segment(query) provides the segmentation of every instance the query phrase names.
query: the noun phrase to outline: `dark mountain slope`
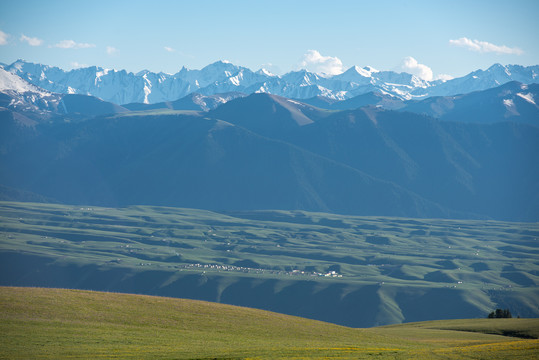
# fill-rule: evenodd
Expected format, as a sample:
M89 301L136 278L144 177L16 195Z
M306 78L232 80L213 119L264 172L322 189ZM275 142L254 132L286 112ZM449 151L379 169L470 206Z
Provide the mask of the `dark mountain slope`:
M86 95L66 94L27 92L23 93L11 90L0 91L0 108L8 109L21 119L26 118L34 122L54 121L58 120L63 121L67 118L71 120L80 120L95 116L128 112L129 110L113 103L107 102L95 97Z
M422 101L410 103L401 110L424 114L446 121L454 121L480 123L491 123L509 121L539 125L539 107L537 103L539 99L539 84L526 85L513 81L495 88L461 95L432 97Z
M300 209L371 215L444 216L454 215L410 192L390 183L378 180L359 171L282 142L268 139L222 121L194 116L120 116L94 119L82 123L41 125L37 127L38 133L31 142L22 140L0 157L3 167L0 183L53 198L63 202L102 205L151 204L213 209Z
M405 102L397 97L385 94L378 92L371 92L362 94L349 99L333 103L330 108L336 110L347 110L356 109L365 106L377 106L385 109L392 110L399 109L405 106Z
M135 111L139 111L161 109L186 110L205 111L217 108L219 106L233 99L246 96L245 94L237 92L229 93L210 95L204 95L197 93L192 93L180 99L173 101L162 102L153 104L134 103L123 105L127 109Z
M539 173L533 159L539 155L539 128L527 124L505 123L495 125L444 122L422 115L404 112L388 111L373 107L366 107L352 111L326 112L320 110L313 114L323 114L310 123L299 124L293 119L291 110L280 107L273 96L257 96L253 95L224 105L211 114L229 122L237 124L265 136L288 142L330 159L350 166L374 177L395 183L449 209L501 219L536 221L539 217L539 209L535 200L539 195Z
M67 94L62 96L60 110L63 104L63 110L68 114L80 114L90 116L95 116L119 113L128 112L129 110L121 106L108 102L102 100L93 96L73 94Z
M534 201L539 193L539 172L534 160L539 154L539 129L525 124L503 123L492 125L467 124L442 122L415 114L386 111L370 108L363 108L355 111L339 113L302 129L295 139L289 140L300 146L324 156L346 164L379 178L396 183L448 208L460 211L477 213L496 218L538 220L539 208Z
M394 96L375 91L371 91L345 100L336 100L321 96L317 96L308 99L298 100L304 103L323 109L332 110L351 110L366 106L377 106L385 109L392 110L400 109L405 106L406 102Z
M224 120L231 123L245 128L255 132L261 135L273 138L284 139L296 131L301 127L328 116L329 112L297 101L269 94L262 93L258 94L253 94L247 97L234 100L210 112L209 115L215 118Z
M539 128L533 125L513 123L479 124L440 121L426 116L371 107L348 111L329 111L273 95L256 94L233 100L203 115L178 115L126 114L67 124L61 116L50 124L41 124L16 112L4 109L2 116L0 184L64 202L116 205L141 203L219 209L300 209L349 213L437 217L447 213L446 209L470 216L523 221L539 221L539 169L535 164L539 151Z
M321 109L330 109L333 104L339 102L339 100L333 99L327 97L321 96L316 96L306 99L300 99L302 100L296 99L299 101L312 106L317 107Z
M530 125L519 123L503 122L484 126L479 124L465 124L442 122L441 125L448 134L459 142L461 149L471 157L476 165L464 169L471 175L469 179L472 186L469 201L476 211L488 214L494 218L505 219L539 221L539 167L537 161L539 154L539 128Z

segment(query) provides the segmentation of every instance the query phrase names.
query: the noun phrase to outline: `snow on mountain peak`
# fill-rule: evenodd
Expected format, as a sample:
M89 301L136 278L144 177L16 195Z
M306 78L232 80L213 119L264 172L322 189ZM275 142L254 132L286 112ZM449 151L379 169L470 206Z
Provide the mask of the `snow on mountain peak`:
M21 93L28 92L33 92L45 95L49 95L50 93L39 88L24 80L20 77L16 75L9 72L2 68L0 71L0 91L11 90Z
M110 72L110 69L101 69L101 71L97 71L96 73L96 77L99 78L106 75Z
M371 72L366 69L360 67L356 65L356 66L351 67L346 73L354 74L355 75L357 74L363 77L371 77Z
M354 70L360 75L364 77L371 77L371 72L366 68L361 68L358 66L354 66Z
M266 69L264 68L260 68L255 74L262 75L270 77L275 77L278 76L272 73Z
M14 62L11 66L12 67L18 70L18 71L22 71L23 65L27 62L22 59L18 59L18 60Z
M332 78L333 79L358 85L365 85L371 83L373 80L371 71L365 68L362 68L358 66L353 66L341 74L337 75Z
M352 66L343 73L336 75L321 75L304 70L294 71L278 76L263 68L255 72L247 68L235 65L227 61L219 60L199 70L191 70L184 67L176 74L155 73L145 70L135 73L119 70L109 70L93 66L65 71L59 68L17 60L14 64L4 66L5 71L19 76L24 80L38 87L57 93L89 94L117 104L140 102L152 103L177 100L194 92L210 95L231 92L241 92L247 94L263 92L290 98L308 98L316 96L324 96L335 99L344 99L374 91L389 94L402 99L420 99L431 96L446 96L488 89L514 80L524 84L536 83L539 66L500 65L495 64L486 70L478 70L460 78L431 81L426 81L407 73L399 73L392 71L380 71L370 66ZM25 88L31 85L18 83L3 87ZM3 79L4 84L8 84L9 80ZM522 94L529 93L523 89Z

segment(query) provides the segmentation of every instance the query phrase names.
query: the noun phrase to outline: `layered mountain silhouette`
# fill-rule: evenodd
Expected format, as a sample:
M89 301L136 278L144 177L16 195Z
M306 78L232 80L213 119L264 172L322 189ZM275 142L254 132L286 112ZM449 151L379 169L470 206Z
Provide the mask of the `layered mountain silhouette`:
M262 99L273 99L274 105L265 107L272 110L278 108L278 103L286 100L263 94L255 94L243 100L243 112L233 108L233 102L222 106L209 114L249 129L296 145L322 156L347 165L376 177L402 186L449 209L480 214L497 218L514 219L515 211L528 213L525 217L534 216L539 209L527 199L530 193L537 194L537 185L533 184L539 177L539 171L534 164L533 156L539 155L539 128L511 122L501 122L491 126L439 121L423 115L384 110L374 107L366 107L355 110L313 115L313 122L300 127L294 119L301 110L306 114L313 110L308 107L298 105L287 114L283 109L279 114L268 110L265 117L257 117L252 113L261 107ZM289 125L278 133L268 131L277 120Z
M96 97L88 95L53 93L33 85L19 77L8 72L0 68L0 107L13 111L20 120L24 119L28 123L36 121L46 121L56 116L71 115L86 117L125 112L130 110L116 104L108 102Z
M1 156L3 167L1 182L65 202L107 205L149 204L216 209L303 209L360 214L424 215L449 216L451 212L395 184L379 180L350 167L325 158L289 144L260 136L243 128L222 121L187 115L104 117L81 123L42 125L37 128L17 129L8 116L2 116L3 132L15 137L18 130L22 142L12 143L12 150Z
M276 209L299 209L350 214L422 217L478 218L530 221L539 220L539 169L535 164L539 151L539 135L536 84L508 83L497 88L451 97L434 97L419 101L409 102L374 93L339 102L319 97L303 102L265 93L209 95L192 94L177 101L154 104L131 104L124 107L87 95L50 93L2 71L5 84L17 84L0 93L0 184L4 198L42 198L67 203L119 206L135 204L163 205L221 210ZM344 108L358 105L363 107L338 111L338 103ZM317 101L327 104L328 110L315 105ZM384 109L389 102L399 110Z
M209 95L208 96L197 93L192 93L180 99L173 101L169 101L152 104L138 103L134 103L123 105L124 108L134 111L140 111L162 109L184 110L205 111L212 110L229 101L237 98L246 96L245 94L237 92L228 93Z
M537 103L539 99L539 84L532 84L528 85L513 81L495 88L455 96L433 97L417 102L410 102L400 110L424 114L447 121L452 121L486 123L493 123L505 121L522 122L539 125L539 107Z

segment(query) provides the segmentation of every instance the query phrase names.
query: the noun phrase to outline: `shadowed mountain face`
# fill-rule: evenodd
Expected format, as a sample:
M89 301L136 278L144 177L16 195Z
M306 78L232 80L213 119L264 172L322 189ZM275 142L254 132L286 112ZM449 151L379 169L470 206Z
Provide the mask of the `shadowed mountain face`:
M524 212L526 218L537 216L539 209L530 202L529 195L538 193L535 181L539 178L539 172L534 163L534 158L539 152L539 131L536 127L509 123L501 123L490 126L435 121L429 118L411 114L380 111L364 108L347 114L343 113L316 123L297 137L297 144L312 151L346 164L379 178L394 182L450 209L481 214L496 218L517 219L514 214Z
M228 122L245 128L264 136L283 140L300 128L310 124L322 118L327 117L330 113L312 106L293 100L273 95L265 94L254 94L245 98L235 100L223 105L208 114L212 117L222 119Z
M488 125L442 122L420 115L369 108L331 113L319 113L310 124L299 126L293 121L292 113L283 111L276 116L282 124L287 121L288 127L281 126L278 132L271 125L275 120L270 116L278 106L277 102L266 107L272 110L264 112L263 108L253 96L243 99L242 109L253 109L253 112L225 111L226 106L216 109L214 115L259 133L289 142L322 156L347 165L378 178L397 184L449 209L503 219L537 219L539 209L531 199L536 199L539 172L532 159L539 153L539 129L533 126L506 122ZM306 113L301 107L295 107L296 111ZM261 116L256 114L254 109L260 109ZM234 101L226 105L232 109Z
M107 102L93 96L70 94L59 94L49 93L45 95L34 92L29 92L21 93L14 91L0 91L0 109L8 109L15 114L20 119L26 118L26 123L30 123L59 120L62 121L69 119L85 120L89 117L110 114L127 112L130 110L115 104Z
M393 96L375 92L360 95L346 100L338 101L320 96L300 101L322 109L335 110L352 110L366 106L371 106L391 110L398 110L404 112L411 112L429 116L444 121L475 123L494 123L507 121L539 125L539 84L525 84L513 81L503 85L485 90L452 96L440 96L430 97L420 101L404 101Z
M89 96L52 94L57 98L56 108L63 108L67 115L46 110L56 118L45 123L32 112L9 106L0 113L2 146L0 184L10 189L9 194L27 193L64 202L106 205L151 204L226 210L255 209L299 209L363 215L388 215L418 217L488 217L498 219L536 221L539 217L539 169L535 164L539 149L539 128L523 121L488 124L439 121L425 115L383 110L377 106L342 111L324 110L298 101L267 94L254 94L232 100L208 112L174 112L175 107L219 101L216 97L194 96L172 103L167 112L144 111L132 113L127 109ZM508 95L516 105L521 98L533 119L536 86L511 83L499 88L454 98L454 107L443 116L454 116L457 110L478 102L476 98L506 102ZM420 111L421 103L412 104ZM117 114L91 118L106 113ZM493 105L478 111L488 111Z
M196 93L192 93L180 99L173 101L162 102L153 104L138 103L134 103L123 105L127 109L135 111L140 111L160 109L186 110L205 111L212 110L225 103L236 98L246 96L245 94L237 92L233 93L227 93L211 95L208 96Z
M401 110L424 114L446 121L452 121L476 123L492 123L510 121L539 125L539 107L537 103L539 99L539 84L533 84L527 85L514 81L495 88L455 96L433 97L417 102L412 102L408 104Z
M7 186L20 188L65 202L107 205L152 204L214 209L298 209L321 210L359 214L383 214L423 216L449 216L450 212L444 210L439 206L395 184L382 181L352 168L283 142L272 140L222 121L193 116L122 116L111 118L100 118L76 124L54 124L22 129L10 126L23 135L1 158L4 169L0 181ZM9 118L2 118L3 123L9 124Z
M101 99L91 96L72 94L67 94L62 96L62 103L60 104L67 114L80 114L88 116L95 116L118 113L127 112L127 109L115 104L101 100Z
M406 102L399 98L394 96L385 94L378 92L369 92L344 100L338 101L321 96L319 96L307 99L301 100L304 103L324 109L333 110L350 110L359 108L365 106L377 106L385 109L392 110L400 109L406 106Z

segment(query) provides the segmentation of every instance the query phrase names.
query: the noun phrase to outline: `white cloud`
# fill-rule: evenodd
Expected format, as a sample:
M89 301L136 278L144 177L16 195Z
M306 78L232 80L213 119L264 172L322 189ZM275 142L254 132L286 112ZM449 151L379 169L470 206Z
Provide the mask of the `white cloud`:
M76 43L75 41L71 40L63 40L58 43L52 46L53 47L61 48L66 49L74 49L91 48L95 47L95 44L83 43Z
M334 75L339 74L343 72L343 65L341 60L337 57L325 56L321 55L319 51L313 50L308 50L304 55L300 65L301 68L315 73L320 73L330 75Z
M174 52L175 50L173 48L166 46L164 48L165 51L170 52Z
M450 75L446 74L440 74L436 76L434 80L439 80L446 81L454 79L454 77Z
M115 48L111 46L107 46L106 49L107 54L113 56L111 55L116 55L118 53L118 49Z
M7 40L10 35L5 33L4 32L0 30L0 45L6 45L8 41Z
M409 73L418 77L424 80L430 81L433 80L433 73L431 68L426 65L418 63L418 61L412 57L404 58L400 67L402 71Z
M88 65L86 64L75 62L71 62L70 64L72 68L72 69L83 68L88 67Z
M22 42L26 42L31 46L38 46L42 45L43 42L44 41L36 37L29 37L23 34L21 34L20 41Z
M517 47L511 48L504 45L500 46L484 41L474 40L464 37L454 40L448 40L451 45L463 47L469 50L478 52L483 53L488 53L490 52L498 54L512 54L519 55L523 54L523 50Z

